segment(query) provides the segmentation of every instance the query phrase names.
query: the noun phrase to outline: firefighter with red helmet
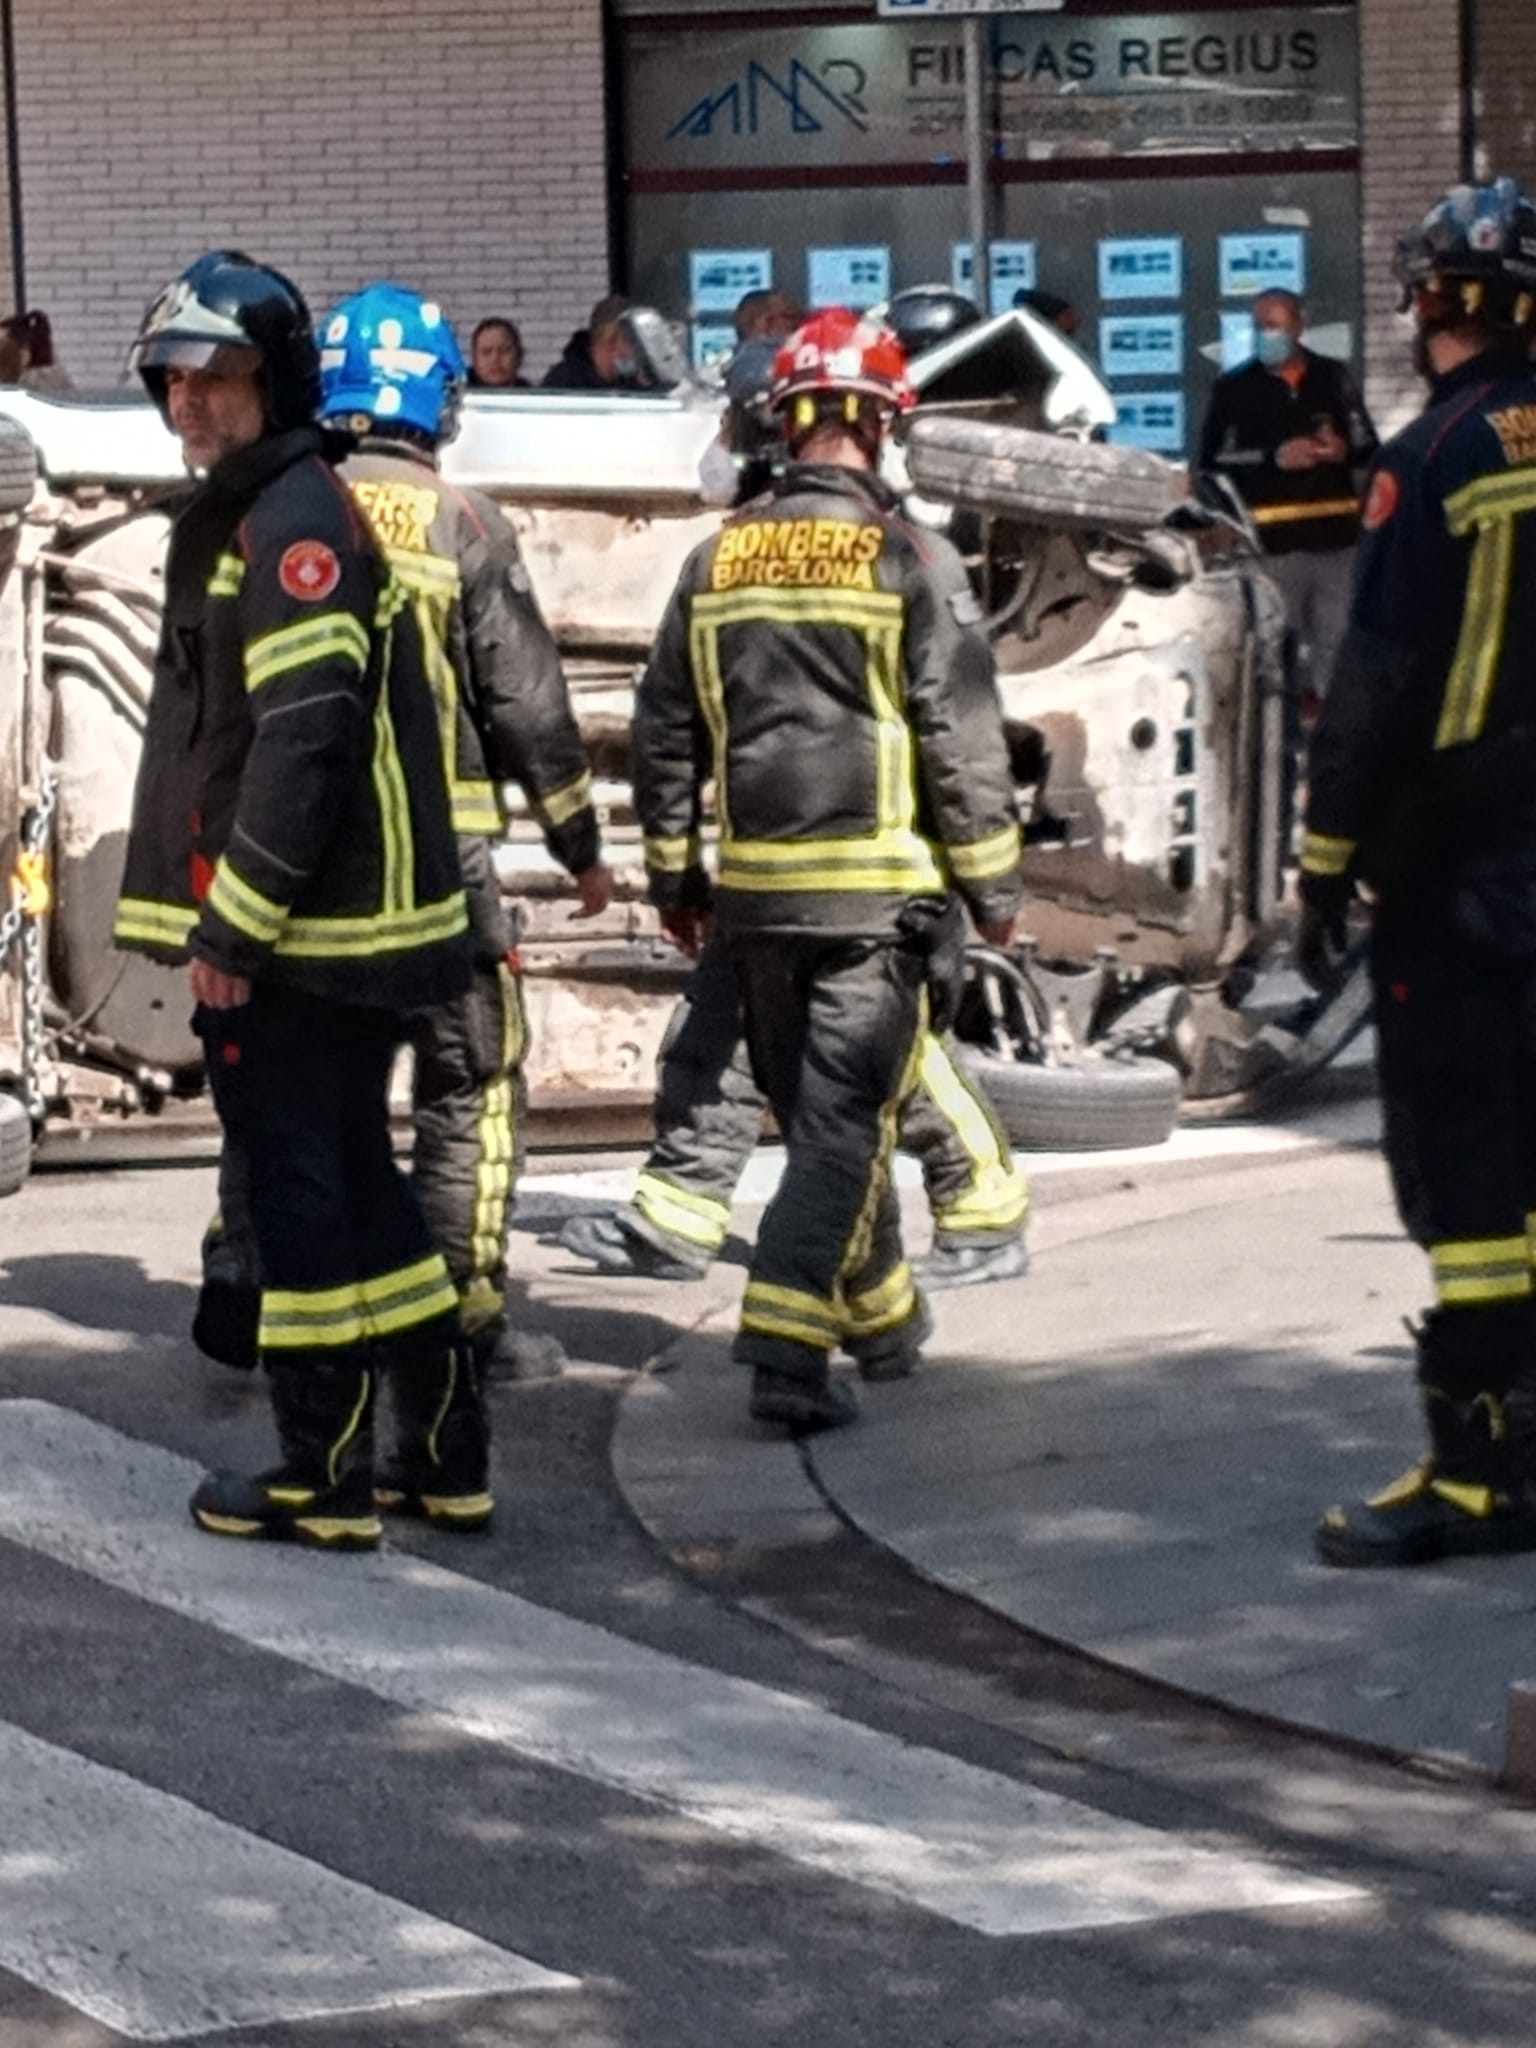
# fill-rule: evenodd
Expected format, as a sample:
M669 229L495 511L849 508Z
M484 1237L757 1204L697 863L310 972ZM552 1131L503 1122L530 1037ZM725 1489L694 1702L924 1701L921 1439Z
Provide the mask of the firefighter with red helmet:
M1311 746L1297 962L1314 985L1326 985L1337 966L1356 880L1368 883L1374 903L1370 943L1387 1153L1404 1222L1429 1254L1436 1299L1415 1335L1429 1456L1370 1501L1329 1511L1316 1534L1321 1558L1337 1566L1408 1566L1450 1555L1536 1549L1536 770L1536 389L1529 352L1536 325L1536 206L1509 178L1452 189L1399 244L1396 272L1414 322L1415 363L1430 384L1427 410L1383 448L1368 491L1348 632Z
M876 469L887 427L911 402L903 349L889 329L837 308L811 319L780 350L769 399L783 422L789 462L769 493L741 507L686 562L637 696L633 778L652 896L668 934L694 954L711 926L739 987L752 1063L786 1140L786 1176L759 1229L734 1356L753 1368L752 1415L799 1431L838 1426L856 1413L851 1395L829 1376L831 1353L844 1350L871 1381L910 1372L926 1330L925 1312L902 1247L890 1167L901 1103L911 1088L929 1012L929 985L958 897L989 942L1009 941L1021 898L1020 831L989 647L963 563L943 539L910 527ZM712 882L700 856L705 786L712 784L720 847Z

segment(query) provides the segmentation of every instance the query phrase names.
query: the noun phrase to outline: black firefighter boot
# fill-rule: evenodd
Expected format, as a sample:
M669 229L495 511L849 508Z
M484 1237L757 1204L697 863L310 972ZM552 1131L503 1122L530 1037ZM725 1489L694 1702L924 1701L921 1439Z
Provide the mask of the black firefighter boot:
M1431 1448L1429 1456L1399 1480L1357 1507L1329 1509L1316 1531L1316 1549L1322 1562L1342 1567L1407 1567L1454 1556L1501 1554L1536 1549L1536 1388L1532 1384L1530 1313L1526 1303L1432 1311L1415 1337L1420 1351L1419 1373Z
M406 1353L390 1361L389 1380L396 1425L396 1451L375 1486L376 1504L392 1511L423 1517L436 1527L458 1533L479 1533L489 1526L494 1508L488 1477L490 1426L474 1351L463 1339L414 1354Z
M374 1550L382 1534L372 1488L372 1416L376 1379L367 1356L351 1355L334 1361L295 1363L266 1359L282 1458L280 1466L250 1477L220 1470L205 1477L192 1496L191 1512L198 1526L213 1535L288 1541L331 1550Z

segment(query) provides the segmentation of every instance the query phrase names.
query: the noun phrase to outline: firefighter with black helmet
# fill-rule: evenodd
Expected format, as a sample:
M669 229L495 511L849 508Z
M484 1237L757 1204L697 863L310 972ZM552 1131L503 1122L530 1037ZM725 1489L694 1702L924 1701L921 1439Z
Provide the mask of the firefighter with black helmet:
M1021 898L1020 833L989 647L963 563L942 539L909 527L875 469L888 422L910 402L904 352L890 329L837 308L805 324L781 350L770 398L783 417L790 463L769 494L739 509L685 564L637 696L633 777L650 886L665 928L686 951L696 952L711 922L737 979L754 1070L786 1136L786 1176L759 1229L734 1356L753 1367L752 1415L804 1431L850 1421L852 1397L829 1376L830 1353L841 1346L870 1380L910 1371L925 1333L925 1312L902 1248L890 1167L900 1105L911 1087L928 1015L927 984L955 890L991 942L1008 942ZM720 840L713 887L699 852L705 785L712 782Z
M548 1360L506 1327L506 1227L521 1159L528 1031L513 931L497 882L490 840L504 835L503 785L520 784L554 858L576 878L582 917L600 914L612 896L612 874L603 861L587 763L556 648L540 614L516 539L499 507L482 493L449 484L437 472L437 452L456 432L468 372L451 324L438 304L401 285L377 281L339 302L320 319L320 419L357 440L339 470L410 600L409 612L439 705L450 800L469 897L476 972L466 993L414 1020L412 1182L459 1292L463 1327L481 1374L531 1377L528 1360ZM225 1148L217 1224L205 1240L204 1282L194 1334L209 1354L236 1366L251 1362L256 1281L239 1157Z
M118 944L188 968L216 1109L246 1159L263 1275L259 1335L281 1447L280 1464L253 1477L214 1472L193 1494L193 1518L210 1533L364 1550L378 1544L370 1427L379 1369L387 1366L410 1383L412 1412L431 1416L400 1449L425 1494L450 1493L468 1516L489 1517L484 1419L463 1369L455 1287L392 1154L386 1091L407 1012L455 997L470 980L469 917L453 835L431 686L399 615L408 601L334 471L314 417L320 366L305 301L286 277L238 253L218 251L194 261L147 310L131 358L199 478L174 523L166 572L165 610L115 926Z
M1336 971L1357 880L1374 898L1370 938L1388 1158L1403 1220L1429 1253L1436 1298L1417 1331L1418 1377L1430 1448L1422 1464L1366 1503L1330 1511L1317 1532L1319 1554L1330 1564L1406 1566L1449 1555L1536 1549L1536 1333L1532 1303L1536 1218L1536 660L1536 387L1528 356L1536 313L1536 208L1509 178L1452 189L1399 244L1396 268L1414 324L1415 361L1431 385L1427 410L1383 449L1368 490L1349 629L1311 749L1297 962L1315 985Z

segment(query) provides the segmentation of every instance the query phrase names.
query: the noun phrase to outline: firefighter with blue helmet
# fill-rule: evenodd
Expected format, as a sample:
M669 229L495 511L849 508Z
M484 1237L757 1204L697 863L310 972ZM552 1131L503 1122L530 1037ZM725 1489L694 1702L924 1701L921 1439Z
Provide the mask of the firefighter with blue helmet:
M1367 884L1374 904L1370 939L1388 1160L1405 1225L1429 1254L1436 1298L1417 1333L1418 1377L1430 1449L1421 1464L1368 1502L1330 1511L1316 1534L1321 1558L1339 1566L1407 1566L1447 1556L1536 1549L1536 764L1536 395L1529 353L1536 322L1536 207L1508 177L1450 190L1399 243L1396 271L1414 321L1414 357L1431 390L1426 411L1383 449L1368 488L1348 633L1311 747L1297 962L1315 985L1335 972L1356 882Z
M448 484L436 471L437 450L457 429L467 367L450 323L438 304L405 287L380 281L334 305L318 324L321 420L353 436L354 449L339 466L352 497L409 598L409 614L436 695L453 818L471 909L476 971L466 994L422 1016L415 1028L413 1185L458 1289L463 1322L480 1373L548 1371L548 1349L523 1348L507 1326L504 1296L507 1223L520 1156L527 1026L511 925L500 895L489 843L505 832L500 785L520 785L554 858L576 878L582 916L599 915L611 898L612 876L603 861L587 763L554 641L543 622L511 527L489 497ZM220 1280L249 1291L235 1159L226 1158L219 1233L205 1268L204 1308L212 1308ZM410 1503L414 1489L403 1483L385 1489Z

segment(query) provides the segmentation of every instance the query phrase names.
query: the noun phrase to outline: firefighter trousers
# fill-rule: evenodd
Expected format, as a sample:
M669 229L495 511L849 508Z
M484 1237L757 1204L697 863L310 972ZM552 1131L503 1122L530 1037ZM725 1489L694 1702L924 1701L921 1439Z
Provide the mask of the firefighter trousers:
M1449 1396L1501 1395L1534 1365L1527 1336L1536 1252L1536 887L1524 907L1525 890L1468 884L1395 892L1378 905L1372 936L1372 961L1386 1152L1402 1221L1430 1257L1437 1307L1467 1331L1472 1313L1486 1332L1509 1332L1507 1343L1462 1345L1478 1385L1442 1387Z
M478 964L471 987L454 1001L422 1014L414 1023L413 1150L412 1183L433 1238L442 1251L459 1293L464 1332L475 1339L498 1333L505 1325L506 1242L510 1209L522 1160L525 1086L522 1070L528 1037L520 980L506 960Z
M659 1061L655 1142L641 1170L626 1223L660 1250L701 1267L719 1254L727 1235L734 1191L762 1132L765 1100L752 1072L735 972L722 939L707 944L668 1026ZM903 1107L898 1145L919 1159L938 1241L948 1247L991 1246L1016 1239L1029 1215L1030 1191L991 1109L937 1034L928 1033L922 1042L916 1084Z
M234 1010L198 1009L194 1024L203 1042L212 1094L230 1150L240 1161L248 1230L261 1279L257 1346L264 1361L289 1366L377 1363L428 1355L451 1344L458 1330L458 1299L442 1255L434 1248L417 1202L394 1159L388 1115L388 1076L405 1027L397 1016L258 982L247 1004Z
M830 1352L896 1331L918 1312L918 1296L903 1251L891 1169L901 1105L913 1084L927 1015L924 957L896 939L817 934L732 934L724 940L740 994L754 1076L774 1109L786 1146L785 1176L759 1228L734 1354L739 1361L812 1381L825 1378Z
M503 1327L507 1222L521 1160L527 1029L519 979L505 962L478 964L473 983L463 996L412 1019L409 1035L414 1049L412 1188L434 1243L442 1253L458 1293L464 1333L477 1339L494 1335ZM219 1210L204 1239L204 1315L217 1298L235 1304L225 1313L237 1323L262 1271L241 1141L227 1125L219 1176Z

